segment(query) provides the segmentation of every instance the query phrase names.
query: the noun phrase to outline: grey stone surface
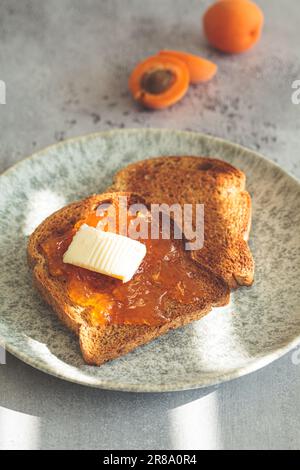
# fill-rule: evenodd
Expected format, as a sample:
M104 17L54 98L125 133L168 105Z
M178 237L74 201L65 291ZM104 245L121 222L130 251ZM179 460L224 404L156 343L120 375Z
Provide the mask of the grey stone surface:
M7 83L7 105L0 105L0 162L2 170L36 150L63 138L116 127L165 127L196 130L220 136L258 150L295 176L300 177L299 141L300 105L291 104L292 82L300 77L298 24L300 20L300 8L296 0L258 1L265 13L266 23L262 40L256 48L241 56L229 57L210 50L201 34L200 21L201 13L209 1L183 0L128 0L92 1L66 0L32 1L2 0L0 8L0 79ZM0 365L0 448L198 448L299 448L300 438L299 411L300 369L289 355L256 373L213 389L158 395L140 395L87 389L46 376L8 355L7 365ZM127 79L133 63L163 47L183 49L202 54L218 62L219 74L212 83L192 87L183 101L171 109L156 113L140 110L132 101L127 92Z

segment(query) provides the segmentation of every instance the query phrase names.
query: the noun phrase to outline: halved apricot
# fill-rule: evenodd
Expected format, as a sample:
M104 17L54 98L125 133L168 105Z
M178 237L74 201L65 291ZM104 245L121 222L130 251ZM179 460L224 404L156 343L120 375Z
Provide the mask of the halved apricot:
M180 51L170 50L162 50L158 53L165 56L169 56L176 57L186 63L189 70L191 83L196 83L210 80L217 72L217 65L210 61L199 56L192 54Z
M187 65L181 60L175 57L160 55L156 55L148 58L136 66L129 79L129 88L135 100L139 101L140 103L149 108L158 109L164 108L174 104L184 96L188 88L190 77Z

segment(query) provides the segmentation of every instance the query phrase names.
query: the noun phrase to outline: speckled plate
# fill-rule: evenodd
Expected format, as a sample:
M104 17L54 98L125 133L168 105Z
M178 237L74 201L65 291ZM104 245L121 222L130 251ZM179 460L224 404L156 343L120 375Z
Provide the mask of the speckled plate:
M170 391L203 387L238 377L262 367L281 356L300 342L300 184L272 163L252 151L219 139L195 133L167 130L139 130L115 131L95 134L63 142L39 152L8 170L0 179L0 241L1 259L0 282L0 340L7 350L29 364L43 371L67 380L91 386L109 389L135 391ZM37 224L55 210L71 201L105 189L109 185L116 170L131 162L149 157L169 154L210 155L224 159L243 170L247 176L247 186L253 199L253 223L251 235L251 246L256 262L255 284L250 288L242 288L233 293L230 306L215 309L202 320L170 333L128 355L97 368L85 365L81 357L77 339L62 326L33 288L26 262L26 247L28 236Z

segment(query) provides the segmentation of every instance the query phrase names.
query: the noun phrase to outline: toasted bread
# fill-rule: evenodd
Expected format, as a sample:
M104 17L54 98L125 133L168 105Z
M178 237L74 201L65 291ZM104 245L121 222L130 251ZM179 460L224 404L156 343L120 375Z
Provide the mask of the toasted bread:
M64 279L51 275L48 269L47 260L41 248L41 244L48 238L64 232L75 225L77 221L82 220L102 202L113 202L121 194L126 194L130 199L130 203L137 201L136 196L124 193L109 193L105 194L92 196L82 201L73 203L56 212L45 220L34 232L29 239L28 252L28 261L33 270L33 276L35 284L47 303L51 305L63 323L75 333L79 338L80 345L84 360L89 364L99 365L124 354L150 341L172 329L177 328L200 318L209 312L213 306L219 306L227 304L229 300L229 288L225 282L206 268L199 265L199 272L196 277L199 281L199 295L200 299L196 304L183 305L174 301L167 308L171 311L168 313L169 321L157 326L139 325L124 325L108 324L104 326L95 326L90 322L89 307L83 307L73 303L70 299L66 291ZM190 259L190 263L199 263L197 261Z
M108 190L115 191L132 191L144 198L147 202L172 204L176 203L185 204L204 204L205 215L204 234L204 246L200 250L194 251L192 255L201 265L206 267L223 279L231 288L235 288L239 285L252 285L254 273L254 261L247 242L249 234L251 221L251 199L249 194L245 189L245 174L231 165L223 161L211 158L184 156L186 157L162 157L149 159L134 163L124 168L115 175L113 186Z

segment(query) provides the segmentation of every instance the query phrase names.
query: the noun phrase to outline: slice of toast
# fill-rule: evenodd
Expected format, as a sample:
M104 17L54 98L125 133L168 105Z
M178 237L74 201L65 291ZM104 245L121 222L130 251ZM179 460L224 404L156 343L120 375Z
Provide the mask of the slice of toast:
M132 191L144 198L147 202L172 204L176 203L185 204L204 204L205 217L204 230L204 246L199 250L193 252L193 258L226 281L231 288L235 288L239 285L252 285L254 273L254 261L247 242L249 234L251 221L251 199L249 193L245 189L245 174L231 165L223 161L211 158L184 156L186 157L158 157L134 163L124 168L116 174L113 186L108 190L115 191Z
M107 361L118 357L154 339L172 329L180 327L192 321L199 319L210 311L212 307L226 305L229 300L229 289L227 284L210 270L200 265L198 261L190 258L188 262L198 265L197 276L197 282L199 279L199 300L193 304L186 305L172 301L168 308L167 316L169 320L157 326L108 324L99 326L94 326L90 319L90 307L83 307L71 301L66 290L65 279L61 277L53 276L49 272L47 259L42 249L42 243L47 239L62 233L73 227L78 221L83 220L103 202L114 202L120 193L116 192L92 196L82 201L73 203L56 212L45 220L34 232L29 239L28 250L28 260L33 272L33 276L36 286L48 304L50 304L62 322L78 336L83 357L88 364L99 365ZM130 203L136 202L136 195L126 194L130 199ZM190 256L187 251L183 256Z

